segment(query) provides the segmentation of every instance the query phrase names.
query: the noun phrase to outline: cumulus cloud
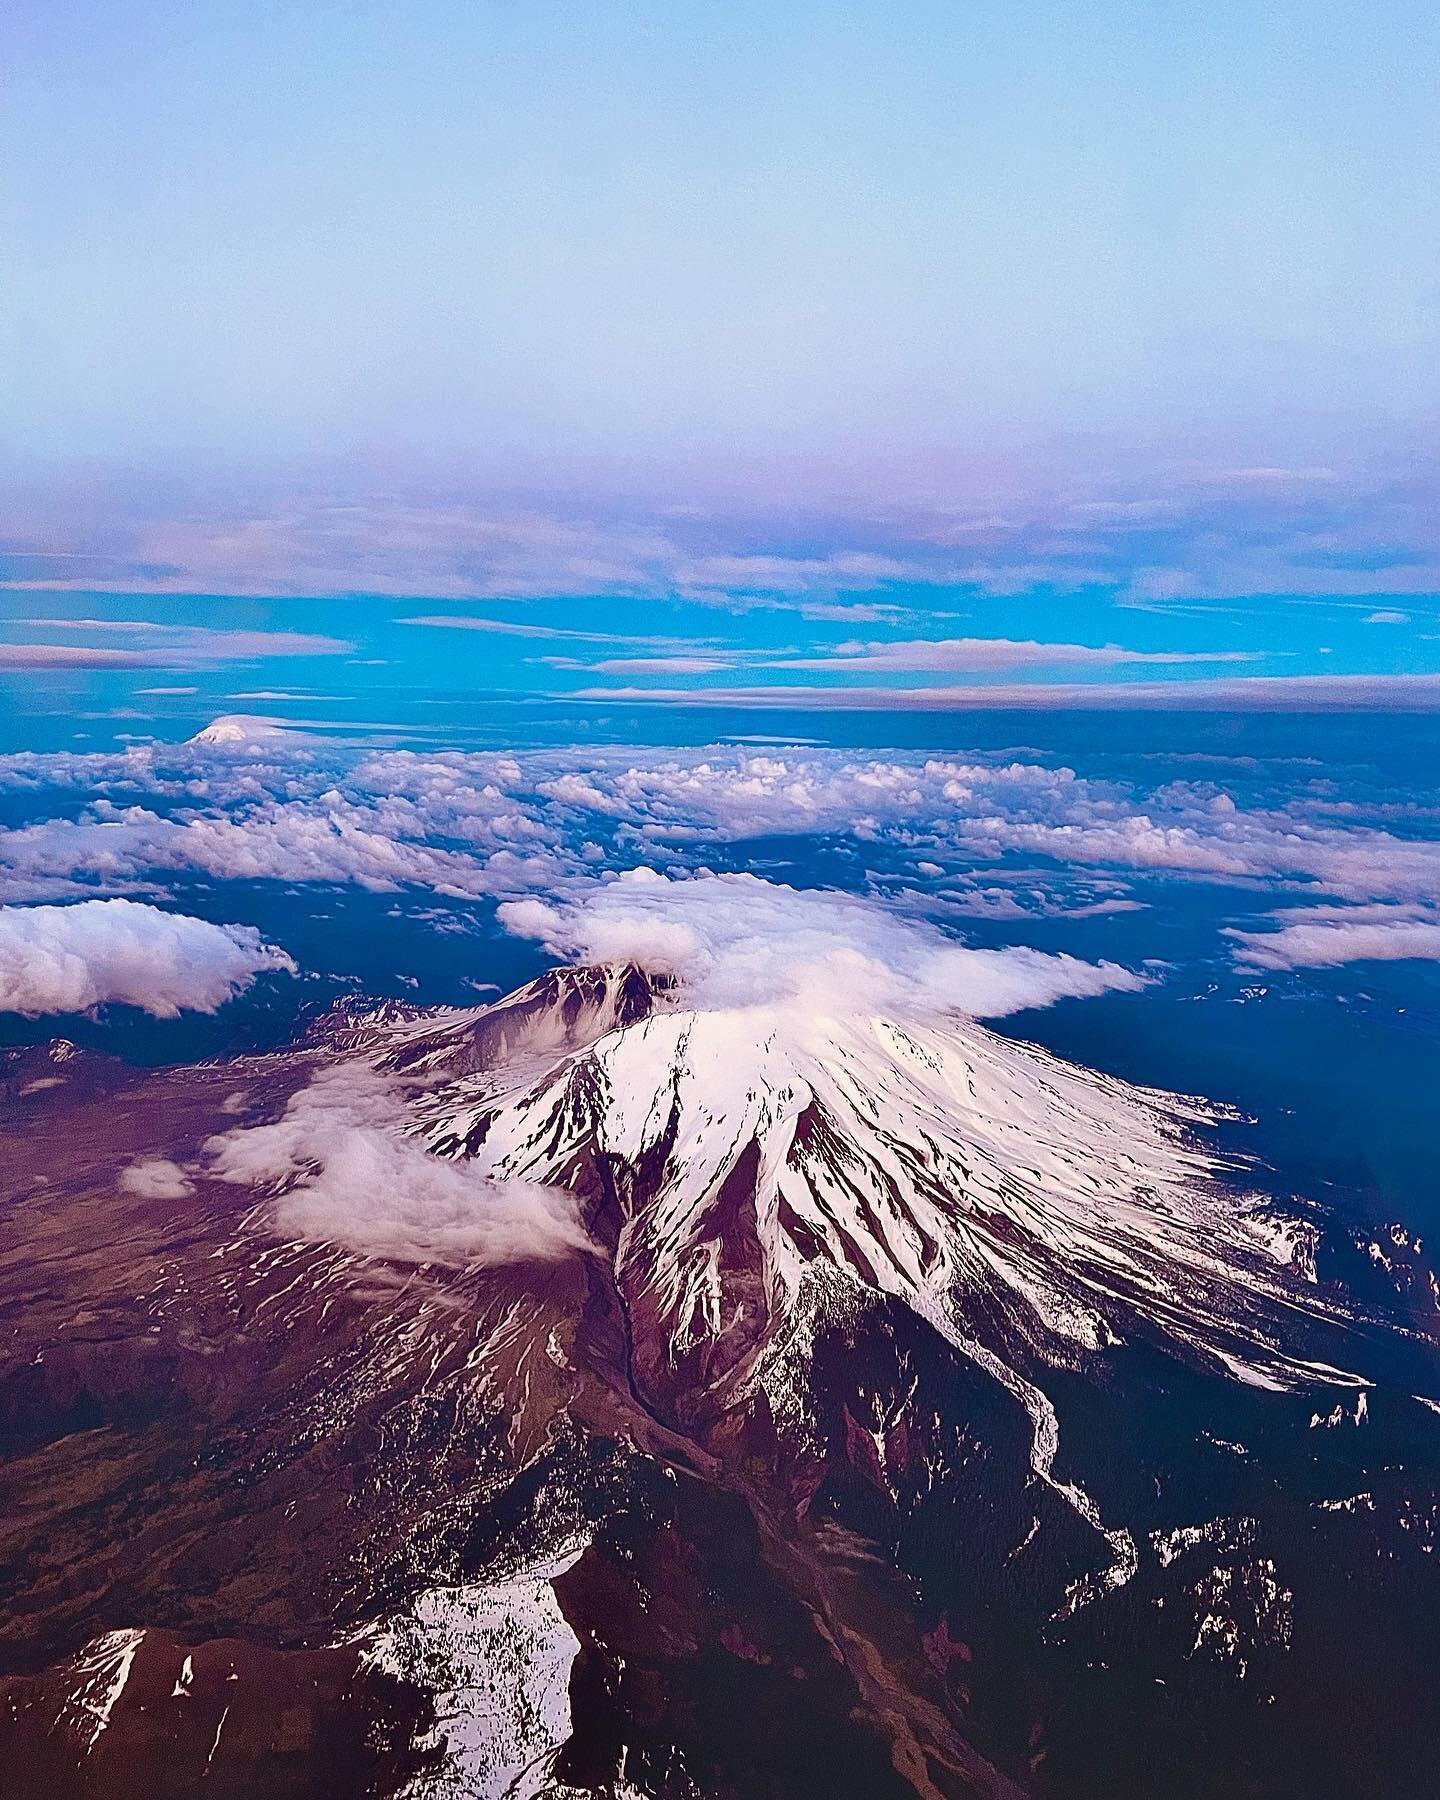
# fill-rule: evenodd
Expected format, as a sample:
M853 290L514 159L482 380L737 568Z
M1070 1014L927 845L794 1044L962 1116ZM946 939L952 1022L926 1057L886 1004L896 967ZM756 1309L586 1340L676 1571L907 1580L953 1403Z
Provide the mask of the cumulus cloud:
M284 952L263 942L254 927L218 924L122 899L85 901L71 906L0 907L0 1009L32 1017L49 1013L81 1013L110 1002L129 1004L158 1017L173 1017L183 1010L210 1012L251 985L258 974L269 970L294 971L294 964Z
M170 1160L161 1158L149 1158L131 1164L120 1173L119 1184L122 1191L142 1199L170 1200L182 1198L193 1192L193 1181L181 1166Z
M1236 943L1235 958L1244 967L1273 970L1330 967L1361 961L1440 960L1440 919L1433 911L1414 907L1317 907L1278 916L1285 922L1269 932L1231 928L1225 933Z
M293 1097L278 1122L221 1133L206 1144L210 1175L247 1188L281 1189L274 1207L274 1226L287 1236L334 1243L379 1259L473 1269L529 1261L554 1261L591 1247L571 1194L535 1183L487 1178L469 1161L447 1161L431 1154L404 1131L407 1115L402 1092L371 1069L350 1065L325 1071Z
M798 999L817 1010L963 1011L977 1017L998 1017L1070 997L1141 988L1146 978L1111 963L1096 964L1026 948L974 949L955 943L930 924L898 916L869 900L830 890L799 890L745 874L701 875L679 881L639 868L608 882L585 884L558 901L532 899L502 904L498 914L507 931L541 940L551 953L583 962L628 962L678 976L695 1005L720 1008Z
M164 817L143 807L107 808L97 804L93 816L77 821L53 821L0 836L0 886L13 897L25 897L49 884L54 892L75 893L86 883L120 888L157 873L203 874L225 881L265 880L354 885L381 893L412 886L459 898L538 885L543 875L500 844L486 860L420 842L424 827L402 801L383 806L347 805L338 799L332 807L263 802L238 817Z
M985 759L851 753L796 745L757 751L731 745L694 750L572 748L507 753L368 749L238 716L219 720L184 745L145 744L106 754L22 753L0 758L0 786L23 791L69 788L92 798L81 814L0 832L0 899L35 900L103 891L123 893L172 873L221 879L351 883L382 892L418 887L450 896L512 898L553 888L594 866L616 869L657 858L694 870L714 857L714 847L753 836L826 835L967 871L1014 877L1016 858L1047 861L1041 885L1094 884L1089 872L1193 875L1230 883L1282 883L1353 901L1427 899L1440 890L1440 842L1376 828L1396 814L1378 789L1344 805L1333 789L1307 788L1303 770L1244 768L1248 804L1214 782L1099 781L1014 755Z

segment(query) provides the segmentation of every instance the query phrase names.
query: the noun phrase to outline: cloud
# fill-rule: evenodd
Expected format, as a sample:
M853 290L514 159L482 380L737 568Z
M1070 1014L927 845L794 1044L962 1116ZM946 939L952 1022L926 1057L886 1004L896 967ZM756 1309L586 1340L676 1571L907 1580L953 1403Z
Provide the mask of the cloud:
M935 574L912 559L857 550L842 550L819 556L717 553L680 562L672 574L678 592L688 597L704 599L715 593L755 592L773 596L802 596L816 591L863 591L902 581L933 579Z
M715 657L682 656L626 657L606 659L587 666L597 673L612 674L688 675L712 673L731 667L730 661Z
M1168 603L1249 602L1283 599L1309 602L1326 615L1336 606L1381 597L1432 598L1440 589L1440 554L1416 563L1382 557L1375 567L1336 567L1306 556L1303 546L1294 546L1290 552L1209 565L1209 558L1201 559L1201 567L1144 567L1136 569L1116 598L1116 604L1146 610L1172 611Z
M214 662L279 657L347 655L355 649L354 643L326 636L285 631L214 629L191 625L173 625L151 621L53 617L21 619L15 623L30 629L112 634L140 640L140 647L114 653L131 663Z
M442 1161L404 1133L409 1116L402 1091L370 1069L350 1064L326 1070L290 1099L282 1119L266 1125L236 1128L207 1142L208 1173L223 1181L251 1188L281 1189L273 1210L276 1229L288 1236L337 1243L364 1255L418 1264L437 1263L469 1270L528 1261L553 1261L591 1248L572 1194L535 1183L486 1179L470 1161Z
M909 609L902 605L884 602L833 602L818 600L802 600L794 604L793 610L806 621L855 625L867 623L894 623L907 616Z
M995 668L1082 666L1105 667L1126 664L1230 663L1257 659L1257 652L1141 652L1110 643L1102 646L968 637L955 639L917 640L840 645L828 656L775 658L764 666L778 669L831 670L837 673L891 670L898 672L980 671Z
M1224 934L1236 942L1235 960L1245 967L1274 970L1331 967L1361 961L1440 960L1440 916L1418 907L1323 907L1279 915L1285 921L1278 929L1258 932L1231 928Z
M508 902L499 907L500 922L513 934L539 939L552 954L583 962L630 962L681 978L690 1002L710 1009L800 1000L815 1011L898 1010L912 1015L952 1009L987 1018L1115 989L1136 991L1147 979L1111 963L1094 964L1024 948L982 951L957 944L931 925L899 916L871 901L829 890L798 890L744 874L699 876L675 881L648 869L635 869L610 882L579 883L561 899Z
M72 906L0 907L0 1009L33 1017L49 1013L83 1013L110 1002L132 1005L158 1017L174 1017L182 1010L210 1012L251 985L261 971L294 971L294 964L284 952L264 943L253 927L217 924L122 899L86 901Z
M310 704L340 702L351 697L319 693L306 689L261 689L228 693L225 697L228 701L241 702L301 702Z
M641 651L651 653L586 662L568 655L550 655L537 659L556 669L585 669L603 673L647 672L669 674L701 673L728 666L728 661L698 639L667 636L651 636L551 627L511 620L500 620L456 614L415 616L397 621L404 625L482 633L549 642L556 641Z
M451 896L508 899L558 888L574 875L661 859L678 868L699 869L719 846L752 837L822 835L972 871L1044 859L1027 879L1057 902L1063 883L1079 905L1118 896L1093 891L1093 870L1190 875L1234 883L1286 883L1351 900L1422 901L1440 889L1440 842L1375 828L1390 815L1373 792L1362 811L1338 809L1334 794L1297 785L1289 770L1266 778L1273 804L1241 804L1215 783L1096 781L1016 756L964 759L897 753L877 757L796 745L754 751L732 745L686 750L573 747L517 753L372 749L233 715L178 745L148 743L109 753L20 753L0 757L0 787L45 794L64 788L92 797L81 813L0 832L0 898L20 901L133 890L171 876L355 884L377 892L419 888Z
M853 618L896 619L911 587L960 588L987 595L1096 593L1116 603L1163 610L1266 596L1367 599L1376 606L1440 593L1440 527L1435 510L1433 468L1405 441L1330 466L1283 466L1268 456L1126 453L1028 457L1026 473L975 464L968 475L950 463L922 472L912 459L844 473L820 460L783 476L786 527L777 526L774 470L754 484L729 465L686 496L660 492L653 477L642 478L636 500L597 518L578 499L561 513L505 498L480 507L421 494L377 496L369 479L354 474L326 495L288 489L282 507L259 494L221 504L201 491L177 497L170 516L142 518L115 496L130 489L86 475L83 500L12 493L6 586L22 589L172 594L394 596L428 601L678 596L735 609L782 606L814 619L851 605Z
M153 659L142 654L124 650L80 645L0 644L0 670L20 672L35 669L110 669L153 666Z
M99 798L80 819L53 819L0 834L0 895L19 899L131 888L164 873L201 874L220 880L352 884L378 893L419 886L454 898L525 891L544 884L555 871L543 825L497 790L456 788L414 800L401 793L341 794L317 773L311 796L277 801L256 790L267 780L294 794L305 751L289 762L289 744L296 735L249 723L227 727L239 735L214 739L204 747L213 759L200 782L212 805L167 816L142 805L119 806ZM448 824L472 849L439 848L426 840ZM233 811L214 803L229 789ZM277 767L250 759L279 756Z
M1367 614L1361 622L1365 624L1404 624L1409 622L1410 614L1394 609L1378 609Z
M401 619L396 622L406 626L453 630L544 640L559 640L597 644L616 642L613 634L545 626L509 620L503 620L456 614L415 616Z
M184 1169L172 1161L161 1158L151 1158L139 1161L126 1167L119 1176L119 1185L122 1191L142 1199L170 1200L183 1198L193 1192L194 1183Z
M876 518L848 506L816 523L815 549L774 548L775 525L764 508L749 519L697 509L666 509L654 520L600 519L427 503L318 501L293 504L283 516L202 514L173 519L88 521L88 536L115 544L110 554L35 554L1 586L38 591L305 596L384 596L445 601L628 597L688 600L742 610L783 607L814 619L893 621L909 609L893 601L843 599L904 584L968 586L994 593L1015 593L1041 582L1071 586L1117 583L1102 567L1079 566L996 543L993 560L957 563L948 541L949 515ZM47 520L42 529L52 541L75 529L69 520ZM853 542L878 533L890 540L885 548Z
M2 585L31 590L277 596L386 596L433 599L513 599L673 592L673 570L685 553L665 528L427 503L293 499L281 514L258 509L237 515L199 508L177 518L88 521L83 529L92 540L107 539L112 549L79 562L56 553ZM77 528L67 520L47 520L39 530L52 541Z
M611 704L642 702L688 706L703 704L771 709L971 711L1006 710L1077 710L1411 711L1440 711L1440 674L1355 675L1284 676L1157 682L1030 683L930 686L809 686L780 683L763 686L718 686L699 692L693 689L591 686L553 697ZM846 666L826 661L825 668Z

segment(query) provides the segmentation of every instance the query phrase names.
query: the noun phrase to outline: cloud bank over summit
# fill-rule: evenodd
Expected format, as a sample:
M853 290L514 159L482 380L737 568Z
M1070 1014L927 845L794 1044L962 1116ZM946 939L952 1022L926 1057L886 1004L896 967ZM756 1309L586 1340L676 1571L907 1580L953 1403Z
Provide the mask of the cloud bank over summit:
M1146 979L1113 963L1096 964L1022 947L988 950L957 945L929 923L898 916L868 900L834 891L802 891L745 874L701 875L680 881L640 868L609 882L581 886L560 902L531 899L502 903L498 916L508 931L541 940L551 953L582 962L627 962L680 977L688 1003L718 1009L799 1001L818 1012L899 1010L908 1015L956 1010L985 1019L1115 989L1134 991Z

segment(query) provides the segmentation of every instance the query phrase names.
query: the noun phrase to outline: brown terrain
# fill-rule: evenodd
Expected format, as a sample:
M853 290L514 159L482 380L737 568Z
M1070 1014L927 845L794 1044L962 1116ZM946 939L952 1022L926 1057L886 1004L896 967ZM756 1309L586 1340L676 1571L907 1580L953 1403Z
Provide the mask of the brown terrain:
M991 1353L963 1351L895 1296L821 1280L824 1306L780 1322L756 1205L763 1180L753 1153L738 1150L699 1214L721 1301L709 1338L684 1335L668 1308L663 1263L635 1263L636 1230L680 1154L674 1130L647 1162L567 1146L590 1075L578 1061L557 1118L534 1127L559 1181L579 1197L596 1252L478 1270L408 1265L276 1232L272 1196L207 1176L204 1145L215 1133L278 1116L317 1070L355 1056L430 1093L559 1062L669 1002L663 985L578 972L469 1015L338 1013L293 1051L148 1073L58 1045L11 1053L0 1076L5 1138L0 1246L0 1792L16 1800L487 1793L771 1797L1286 1793L1285 1756L1248 1739L1317 1679L1323 1648L1291 1650L1293 1606L1253 1516L1233 1530L1245 1466L1192 1431L1126 1468L1109 1447L1124 1401L1114 1376L1085 1389L1080 1358L1056 1376L1084 1422L1106 1509L1128 1509L1136 1569L1056 1482L1036 1478L1034 1409ZM573 1639L566 1732L508 1785L468 1786L453 1772L438 1683L375 1654L377 1634L435 1585L504 1579L571 1548L553 1593ZM1371 1515L1301 1503L1284 1530L1327 1533L1337 1583L1376 1563ZM1157 1454L1186 1469L1197 1530L1152 1553L1145 1537L1162 1485ZM132 1191L123 1171L156 1156L191 1171L170 1198ZM852 1156L814 1107L798 1128L796 1158ZM1310 1399L1270 1398L1310 1455L1350 1441L1304 1429ZM1162 1360L1137 1347L1132 1390L1163 1416ZM1434 1534L1433 1491L1410 1486L1415 1532ZM1206 1734L1224 1722L1233 1737L1207 1761ZM977 1302L974 1318L1002 1342L1002 1325ZM1409 1608L1425 1591L1396 1565ZM1260 1432L1254 1394L1235 1403ZM498 1129L498 1102L472 1133Z

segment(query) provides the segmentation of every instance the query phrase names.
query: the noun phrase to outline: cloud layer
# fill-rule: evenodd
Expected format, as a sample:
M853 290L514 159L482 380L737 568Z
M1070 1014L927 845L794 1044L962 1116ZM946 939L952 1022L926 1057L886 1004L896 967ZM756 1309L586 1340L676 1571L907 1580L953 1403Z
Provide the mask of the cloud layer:
M126 1003L158 1017L175 1017L182 1009L209 1013L250 986L261 971L294 971L291 959L248 926L220 925L123 899L85 901L71 906L0 907L0 1010L29 1016L86 1012L106 1003Z
M168 625L147 621L93 618L31 617L14 621L16 628L63 634L59 643L0 643L0 670L65 669L182 668L233 661L240 662L277 657L334 656L351 653L355 645L330 637L285 631L214 629L191 625ZM93 645L69 641L72 633L121 639L121 645Z
M580 929L565 910L602 875L644 867L674 878L748 862L747 840L821 845L845 874L828 885L857 889L921 920L1013 921L1093 915L1146 903L1160 882L1184 879L1226 888L1253 914L1255 892L1316 905L1347 903L1343 921L1310 917L1311 925L1385 928L1367 939L1381 956L1430 941L1418 927L1435 922L1440 881L1439 794L1389 788L1370 775L1346 788L1318 764L1204 757L1194 779L1176 779L1173 759L1153 781L1145 755L1101 765L1126 772L1099 780L1028 752L969 757L860 753L814 747L602 748L421 752L343 742L242 716L221 718L186 744L139 743L119 752L0 755L0 786L17 818L34 797L35 818L0 833L0 903L181 892L191 880L336 885L465 901L544 900L558 920L532 934L555 943ZM1226 954L1250 967L1302 948L1265 924L1226 945ZM1302 953L1335 955L1342 943L1330 930ZM1355 907L1412 908L1363 921ZM56 794L81 797L58 809Z
M804 509L809 547L776 530L769 482L752 496L678 495L633 517L560 514L512 502L473 506L394 494L303 495L287 486L283 508L256 497L237 513L202 495L167 518L138 519L121 507L95 512L97 486L91 474L84 503L34 509L34 495L17 496L11 513L36 547L11 556L7 585L31 589L273 595L387 595L440 600L540 598L681 597L732 608L779 605L803 617L920 618L906 589L951 589L995 598L1054 591L1146 610L1171 611L1256 596L1305 596L1313 605L1364 597L1383 621L1399 610L1376 601L1440 592L1440 535L1432 474L1412 443L1401 439L1371 465L1350 456L1329 465L1179 457L1087 457L1082 468L937 470L930 498L910 456L892 494L865 478L854 492L846 482Z
M142 654L121 649L71 644L20 644L0 643L0 670L20 672L38 670L93 669L97 670L152 666L153 659Z
M730 685L705 690L706 703L760 710L858 710L966 712L1001 710L1155 710L1303 712L1352 711L1440 711L1440 674L1371 674L1271 676L1138 682L949 684L941 686L807 685ZM569 697L600 703L695 706L697 691L684 688L588 686ZM900 668L896 663L827 660L789 666L843 668ZM1234 660L1230 658L1197 657L1196 661Z
M0 901L132 891L165 876L353 884L384 892L413 887L452 896L509 898L554 890L575 874L652 862L666 869L702 868L717 847L755 837L835 836L918 870L922 861L953 881L1025 861L1050 865L1047 883L1103 876L1112 884L1139 875L1176 874L1235 884L1278 884L1352 902L1430 902L1440 889L1440 841L1406 828L1409 813L1375 792L1347 802L1305 770L1239 768L1235 794L1216 776L1146 788L1137 777L1100 781L1040 760L860 754L820 749L561 749L523 752L422 752L350 746L246 717L221 718L187 744L146 744L102 755L20 753L0 758L0 790L80 792L90 803L80 812L0 831Z

